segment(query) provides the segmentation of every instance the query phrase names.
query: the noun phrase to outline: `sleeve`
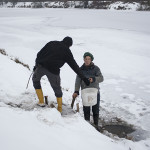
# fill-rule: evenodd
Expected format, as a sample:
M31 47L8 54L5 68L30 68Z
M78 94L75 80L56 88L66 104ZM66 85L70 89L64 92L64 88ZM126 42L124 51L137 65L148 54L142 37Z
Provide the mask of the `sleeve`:
M104 81L104 78L99 68L99 67L96 66L95 80L96 83L100 83Z
M66 61L67 63L74 71L81 79L85 78L80 69L73 56L69 48L66 52Z

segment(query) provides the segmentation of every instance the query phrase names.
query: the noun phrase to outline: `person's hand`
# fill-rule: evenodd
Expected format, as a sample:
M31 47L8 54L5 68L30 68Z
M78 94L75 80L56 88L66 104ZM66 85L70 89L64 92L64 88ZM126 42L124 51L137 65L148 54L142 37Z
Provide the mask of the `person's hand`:
M90 83L91 83L95 82L96 78L94 77L90 77L92 78L89 78Z
M73 95L72 96L74 100L78 95L77 93L73 93Z
M90 82L88 78L83 78L83 80L88 87L90 84Z
M94 82L93 81L93 78L89 78L90 83Z

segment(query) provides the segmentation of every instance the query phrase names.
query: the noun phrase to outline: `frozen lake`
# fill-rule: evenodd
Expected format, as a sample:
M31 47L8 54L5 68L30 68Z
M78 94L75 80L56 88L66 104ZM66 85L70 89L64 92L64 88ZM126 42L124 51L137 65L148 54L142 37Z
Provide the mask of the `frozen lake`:
M46 43L52 40L61 40L66 36L72 36L74 43L71 49L77 63L81 66L83 62L83 54L87 51L91 52L94 56L94 63L99 66L104 76L105 81L100 84L101 90L101 106L114 115L121 118L130 123L142 128L142 129L150 132L150 71L149 67L150 61L150 12L121 11L101 10L66 9L25 9L11 8L13 9L2 8L0 11L0 48L5 49L10 56L17 57L32 68L34 65L36 54ZM5 96L18 96L25 91L25 88L30 72L24 74L23 72L15 73L11 72L18 71L16 68L5 71L4 66L7 65L8 69L10 66L1 59L0 67L2 71L0 75L0 97ZM74 90L75 74L67 64L61 69L62 88L70 90L64 94L64 101L68 102ZM47 81L43 85L44 93L53 96L52 90ZM6 77L6 73L10 73L14 75L13 82L8 75ZM28 89L33 92L34 92L31 82ZM10 86L14 86L13 90Z

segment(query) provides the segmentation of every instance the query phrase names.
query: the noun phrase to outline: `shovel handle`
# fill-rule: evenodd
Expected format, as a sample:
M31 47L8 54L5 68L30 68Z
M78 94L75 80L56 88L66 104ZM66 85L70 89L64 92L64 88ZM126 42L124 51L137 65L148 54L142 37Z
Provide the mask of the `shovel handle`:
M44 96L45 100L45 104L48 105L48 96Z
M73 108L75 100L75 98L72 99L71 108Z

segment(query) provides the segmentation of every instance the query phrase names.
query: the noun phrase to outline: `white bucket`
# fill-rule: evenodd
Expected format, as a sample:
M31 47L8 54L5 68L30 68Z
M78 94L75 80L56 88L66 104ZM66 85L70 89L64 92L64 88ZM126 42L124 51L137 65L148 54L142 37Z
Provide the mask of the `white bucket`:
M96 88L88 88L81 90L81 95L82 101L84 106L92 106L97 104L97 97L98 89Z

